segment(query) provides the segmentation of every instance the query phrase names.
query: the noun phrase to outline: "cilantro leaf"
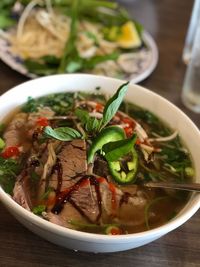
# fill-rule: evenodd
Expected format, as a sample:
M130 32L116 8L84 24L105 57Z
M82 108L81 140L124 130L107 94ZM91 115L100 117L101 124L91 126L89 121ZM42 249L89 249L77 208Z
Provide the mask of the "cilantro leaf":
M16 176L19 174L20 170L20 166L18 162L16 160L12 159L5 159L1 157L0 158L0 186L1 184L3 188L8 194L12 194L13 189L14 187Z

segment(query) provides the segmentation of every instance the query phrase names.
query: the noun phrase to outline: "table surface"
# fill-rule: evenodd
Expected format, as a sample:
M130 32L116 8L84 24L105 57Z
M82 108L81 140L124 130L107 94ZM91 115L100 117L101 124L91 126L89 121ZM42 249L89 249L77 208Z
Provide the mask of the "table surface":
M76 252L57 246L46 241L27 230L10 215L1 203L0 206L0 266L11 267L24 266L28 267L35 266L68 266L66 267L99 266L138 266L149 267L164 266L189 267L200 266L200 257L199 253L200 243L199 233L200 225L200 211L195 214L188 222L174 231L148 245L136 249L123 252L104 254L92 254L81 252ZM153 36L159 48L159 62L157 67L150 77L140 84L144 86L168 99L184 111L194 122L200 128L199 114L195 114L186 109L181 102L180 95L185 71L185 67L182 61L182 52L186 33L190 17L193 1L189 0L128 0L121 0L135 18L142 22L145 27ZM12 70L0 61L0 92L2 93L14 86L28 79Z

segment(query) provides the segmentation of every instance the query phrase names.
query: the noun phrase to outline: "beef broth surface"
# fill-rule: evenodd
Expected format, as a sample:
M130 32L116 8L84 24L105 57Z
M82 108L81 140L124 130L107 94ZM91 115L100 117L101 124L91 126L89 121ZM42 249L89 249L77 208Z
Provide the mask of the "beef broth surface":
M78 230L102 234L124 234L140 232L157 227L167 222L176 216L186 203L189 197L188 193L176 190L150 189L143 187L144 182L153 181L188 182L193 180L194 171L190 155L179 137L157 117L148 111L129 103L123 103L119 110L106 126L119 126L124 132L127 140L135 133L137 137L134 147L135 154L129 153L125 156L121 156L115 165L116 170L112 172L110 162L102 151L102 148L96 151L92 162L88 162L88 154L92 144L99 134L94 127L83 122L76 114L77 109L83 110L98 121L102 118L105 104L105 97L99 93L95 94L88 94L87 93L63 93L47 96L37 99L30 98L26 104L10 119L5 122L5 126L1 133L2 139L5 143L0 156L0 182L2 186L13 198L19 205L43 218L61 226ZM50 127L54 130L64 126L76 131L71 139L66 141L56 139L45 134L45 127ZM138 157L134 179L129 183L119 182L115 176L122 178L133 171L134 154Z

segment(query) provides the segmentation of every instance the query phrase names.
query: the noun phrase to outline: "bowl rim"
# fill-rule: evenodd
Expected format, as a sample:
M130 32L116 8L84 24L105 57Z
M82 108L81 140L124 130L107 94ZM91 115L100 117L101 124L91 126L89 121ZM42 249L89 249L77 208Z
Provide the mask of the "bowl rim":
M13 214L14 213L24 218L38 226L39 228L46 229L50 232L55 233L61 236L68 237L75 239L97 243L112 243L114 241L122 243L126 242L131 242L135 238L146 238L150 236L161 236L175 229L187 221L200 207L200 195L193 194L193 205L181 214L165 224L150 230L144 231L137 233L118 235L107 235L91 233L84 232L64 227L50 222L38 216L27 210L14 201L10 195L5 192L0 185L0 199L4 205L9 207L9 210L14 210ZM104 79L106 84L106 80L112 82L125 82L124 80L96 75L88 74L57 74L43 77L32 80L27 81L16 86L12 88L0 96L0 101L4 96L8 96L14 92L19 90L21 87L25 87L35 82L40 82L40 80L49 80L61 77L68 79L69 77L78 78L84 77L90 79L91 77L94 79ZM171 109L172 106L174 110L182 116L184 120L188 121L193 129L200 136L200 132L198 128L186 114L172 103L168 100L156 93L151 91L144 87L134 84L130 83L130 87L136 87L141 90L145 93L150 93L161 101L166 103ZM190 198L183 208L182 211L191 200L191 196Z

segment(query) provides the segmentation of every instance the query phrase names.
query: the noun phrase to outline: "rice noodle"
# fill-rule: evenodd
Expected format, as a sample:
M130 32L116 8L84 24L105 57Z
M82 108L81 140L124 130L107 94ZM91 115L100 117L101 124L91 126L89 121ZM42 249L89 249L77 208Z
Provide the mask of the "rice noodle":
M148 140L148 135L147 134L140 124L136 122L135 130L137 134L139 139L140 139L140 141L144 142L147 138Z
M46 116L47 120L69 120L72 119L70 120L75 119L78 117L71 115L67 115L69 116L54 116L50 117Z
M45 0L46 7L49 13L54 14L53 8L52 5L51 0Z
M96 111L92 112L89 113L90 117L94 117L100 119L103 117L103 114L98 112L94 112Z
M91 106L89 107L95 108L97 104L98 103L94 101L82 100L84 101L79 101L76 106L77 107L84 105Z
M86 134L84 130L81 125L81 123L76 123L76 128L77 126L78 132L79 130L82 135L83 136L87 135Z
M56 156L53 145L52 143L49 143L47 148L48 150L48 156L47 161L44 166L43 173L41 179L41 180L45 180L48 174L49 173L50 173L52 169L56 162Z
M39 11L35 13L35 18L38 23L48 32L53 35L53 37L57 38L58 39L63 43L63 47L68 38L69 34L70 28L69 29L70 20L68 17L52 13L50 13L44 10L39 10Z
M33 59L37 59L42 57L46 55L53 55L57 57L61 57L62 53L65 43L53 35L52 32L45 30L44 29L34 17L34 13L32 13L29 17L23 29L23 33L20 38L17 38L17 36L11 33L9 37L8 35L8 40L10 41L12 45L10 49L14 54L18 55L24 59L29 58ZM65 37L67 34L66 32ZM40 36L40 38L37 37Z
M151 142L165 142L170 141L176 138L178 134L178 133L177 129L174 133L169 136L164 137L152 138L147 139Z
M152 152L154 151L154 148L146 145L144 144L140 144L140 147L151 153Z
M17 34L16 34L18 41L22 36L24 25L27 19L30 14L31 10L40 2L38 0L34 0L30 2L25 8L23 13L22 14L18 23L17 30Z

